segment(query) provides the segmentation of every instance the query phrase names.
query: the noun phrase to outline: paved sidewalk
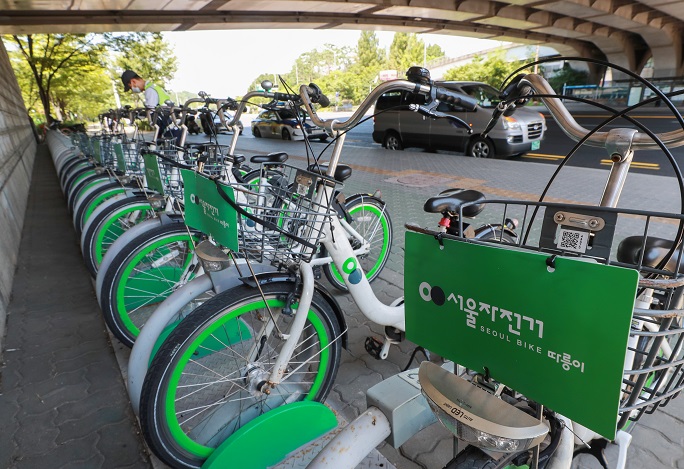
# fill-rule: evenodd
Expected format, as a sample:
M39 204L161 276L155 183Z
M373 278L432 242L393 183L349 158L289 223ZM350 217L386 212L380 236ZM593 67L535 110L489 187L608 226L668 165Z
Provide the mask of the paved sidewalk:
M75 234L47 147L41 146L35 162L26 218L7 322L7 333L0 371L0 467L21 469L94 468L149 468L148 456L140 439L121 376L92 288L90 277L83 263Z
M8 334L0 378L0 420L5 425L0 435L0 468L150 467L149 461L140 439L121 378L91 286L49 157L43 151L37 159L8 323ZM403 293L403 224L410 221L434 227L435 216L422 213L422 201L448 187L476 188L490 197L516 197L532 199L542 190L554 168L549 165L511 161L483 160L419 151L389 152L346 146L341 160L354 167L354 175L344 188L345 193L381 191L391 213L395 234L391 260L373 288L386 304ZM382 329L364 318L347 294L335 295L346 314L349 327L349 350L343 353L343 363L328 401L349 421L365 408L365 390L405 367L414 345L407 342L391 349L388 361L376 361L364 351L363 343L367 335L382 336ZM660 469L684 467L684 398L643 419L635 431L628 464L628 469ZM440 468L450 459L452 440L443 428L435 424L397 450L385 445L380 450L399 469ZM628 179L621 206L667 211L679 209L677 188L674 179L633 173ZM555 200L594 203L603 186L604 171L568 167L550 193ZM248 156L266 151L287 150L295 164L303 162L304 144L243 138L238 143L238 150ZM590 458L582 457L575 468L598 468Z

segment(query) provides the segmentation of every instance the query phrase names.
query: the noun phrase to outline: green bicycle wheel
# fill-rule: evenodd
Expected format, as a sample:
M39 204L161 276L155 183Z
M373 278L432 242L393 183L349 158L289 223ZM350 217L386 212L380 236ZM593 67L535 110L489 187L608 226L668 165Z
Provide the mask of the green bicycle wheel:
M370 251L366 254L358 257L359 264L369 282L373 281L380 273L389 259L393 236L393 230L391 220L386 205L381 199L368 195L358 194L348 199L345 206L352 219L350 224L370 245ZM343 291L347 290L342 275L334 264L328 264L322 267L326 277L335 288ZM353 248L360 244L355 238L348 236Z
M305 326L282 381L267 394L260 392L285 341L278 337L274 324L284 333L288 332L294 318L281 312L293 285L290 281L262 285L263 298L257 288L241 286L217 295L195 310L174 329L155 356L145 378L141 397L140 414L141 426L148 443L157 456L172 467L199 468L218 446L234 433L254 419L274 408L297 401L310 400L322 401L331 389L341 357L340 325L329 303L319 294L315 292ZM268 304L273 317L265 310Z
M93 277L97 274L99 266L110 246L126 231L136 225L155 216L155 212L150 205L146 197L138 196L113 201L102 213L98 209L93 213L92 218L84 227L81 239L81 248L86 266ZM101 204L103 209L105 204Z
M100 301L105 320L111 332L124 344L131 347L144 324L160 303L181 286L181 279L188 281L194 277L191 273L194 246L198 241L201 234L180 223L172 223L154 228L135 239L113 259L104 277L101 289Z

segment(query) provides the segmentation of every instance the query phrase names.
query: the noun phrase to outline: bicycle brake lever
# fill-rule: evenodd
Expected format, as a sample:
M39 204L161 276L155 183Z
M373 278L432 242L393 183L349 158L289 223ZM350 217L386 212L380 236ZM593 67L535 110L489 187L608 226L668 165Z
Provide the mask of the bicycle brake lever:
M459 117L448 114L438 111L430 109L426 107L415 104L410 104L409 109L413 111L429 117L437 119L440 118L444 118L448 120L451 125L458 128L462 128L466 129L468 135L472 134L472 129L468 123Z

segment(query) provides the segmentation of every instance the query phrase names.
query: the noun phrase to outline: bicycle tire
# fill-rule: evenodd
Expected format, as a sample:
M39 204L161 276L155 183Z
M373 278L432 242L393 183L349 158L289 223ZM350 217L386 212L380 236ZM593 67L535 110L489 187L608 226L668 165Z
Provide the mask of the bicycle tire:
M71 155L70 157L65 157L64 161L56 161L55 164L57 171L58 177L61 185L63 182L63 176L67 174L80 163L85 163L86 161L82 158L75 155Z
M388 261L393 239L393 230L390 216L385 203L377 197L362 194L358 194L349 198L345 204L346 209L352 217L351 226L371 244L369 254L358 257L359 263L369 282L373 281L381 272ZM329 282L338 290L347 291L342 275L333 263L322 266L324 273ZM357 241L351 237L352 247Z
M111 180L108 175L102 175L92 174L82 179L73 185L72 189L68 197L67 204L70 213L73 212L74 207L78 199L84 195L88 190L111 182Z
M217 295L195 310L176 327L155 356L145 378L141 395L140 416L142 431L153 452L163 461L173 467L200 468L216 447L245 424L272 408L298 400L324 400L332 387L341 356L340 326L329 303L315 291L300 344L293 355L293 362L305 364L305 370L293 369L296 374L295 381L287 378L267 396L253 389L253 395L242 384L256 384L266 375L283 342L267 329L271 321L264 321L261 308L267 303L277 315L276 320L285 333L291 317L278 313L294 285L289 281L262 285L265 302L258 289L242 285ZM248 351L257 343L261 356L247 361ZM246 369L260 375L245 383ZM201 403L213 405L209 411L197 413L196 408L206 409ZM232 375L237 377L237 386L224 379ZM213 379L213 383L202 383L202 374ZM219 368L223 380L213 378ZM202 389L182 387L202 384ZM186 421L178 420L182 414Z
M154 216L156 212L151 207L146 197L139 196L115 200L111 205L107 206L104 211L96 210L85 226L81 238L81 248L85 264L92 276L96 276L100 264L109 247L126 231L133 226ZM140 215L133 223L128 217L136 211L141 211ZM103 208L104 203L99 208Z
M93 174L95 174L95 170L91 167L86 167L84 168L80 168L70 173L67 177L63 188L65 196L68 199L74 187L80 180Z
M492 239L501 241L508 244L514 244L517 242L514 236L507 232L502 230L498 227L488 230L484 235L477 237L478 239L487 240Z
M89 162L82 160L78 160L73 164L69 164L69 167L60 173L59 176L60 185L63 191L66 195L66 185L69 178L79 171L86 170L94 170L94 168Z
M122 187L119 182L112 182L97 187L93 190L83 195L77 202L74 208L73 219L73 225L78 237L80 238L82 230L89 218L97 207L107 200L118 195L126 193L126 188Z
M100 303L106 324L114 336L128 347L132 347L140 330L157 305L165 299L176 289L180 287L179 281L181 276L189 266L194 246L201 234L180 223L174 223L169 225L162 225L143 234L132 241L115 256L104 276L100 294Z

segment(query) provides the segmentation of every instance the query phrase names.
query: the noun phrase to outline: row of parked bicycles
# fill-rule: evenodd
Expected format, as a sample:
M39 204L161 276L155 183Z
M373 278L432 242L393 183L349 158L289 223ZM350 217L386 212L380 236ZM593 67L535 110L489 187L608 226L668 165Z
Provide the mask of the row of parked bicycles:
M424 211L435 214L435 227L406 226L405 295L386 306L369 285L381 273L389 257L394 233L388 206L377 194L345 194L343 187L354 171L341 163L346 132L361 121L380 95L395 90L425 95L425 104L411 108L428 119L446 119L469 130L467 122L436 109L444 101L475 110L476 100L432 83L427 70L412 66L406 78L379 84L347 121L319 118L316 109L329 103L316 85L302 85L296 93L274 93L267 82L238 101L200 96L181 105L148 110L127 108L103 113L103 121L116 123L95 135L48 132L47 139L104 318L113 336L132 349L128 369L128 392L148 445L163 462L175 468L272 466L301 445L335 428L337 420L323 403L335 382L348 329L345 312L320 279L349 294L363 315L386 329L384 339L368 338L365 348L377 359L387 358L391 345L409 338L432 359L368 391L369 410L339 433L308 467L355 468L366 453L386 439L396 446L438 420L463 443L445 468L569 468L577 451L599 448L611 440L620 446L616 467L625 468L633 423L678 396L684 386L681 263L684 212L675 214L617 208L634 150L659 147L673 164L681 190L684 181L668 148L684 144L684 120L667 96L645 81L682 127L658 136L628 114L640 104L613 114L592 131L579 126L542 76L520 73L504 85L496 112L482 137L534 97L543 100L553 117L577 144L560 169L583 144L606 148L613 163L600 202L590 206L518 200L487 200L479 191L449 188L424 202ZM297 112L301 107L332 139L326 162L307 147L307 163L294 166L282 152L246 157L237 154L237 123L249 100L259 97ZM197 116L212 123L218 117L233 136L228 146L218 142L186 143L188 117ZM156 130L147 143L135 125L137 119L148 120ZM159 138L159 123L181 130L172 139ZM618 118L632 128L607 127Z

